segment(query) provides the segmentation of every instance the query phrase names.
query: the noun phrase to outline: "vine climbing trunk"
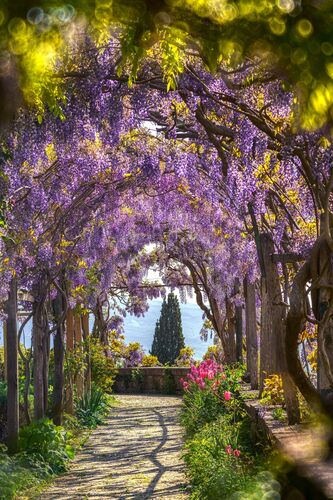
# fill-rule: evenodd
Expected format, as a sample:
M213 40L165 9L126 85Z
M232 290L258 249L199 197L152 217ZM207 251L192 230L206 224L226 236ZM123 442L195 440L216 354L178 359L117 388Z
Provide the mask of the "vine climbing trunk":
M18 342L17 319L17 283L15 278L12 278L10 285L6 307L7 316L6 323L6 328L7 346L6 353L7 375L7 421L8 443L8 449L11 454L17 452L19 427L19 399L18 376Z
M74 349L74 317L73 312L69 307L66 316L66 352L70 354ZM73 401L74 393L73 395L74 389L74 382L72 379L71 371L69 368L68 373L68 377L66 389L66 411L71 414L73 413L74 409L74 399Z
M56 425L62 425L64 400L64 357L65 353L64 338L64 324L61 320L64 308L64 302L62 294L58 290L57 296L53 301L53 312L57 326L56 332L54 338L54 378L53 401L53 406L52 410L53 420Z
M76 352L80 353L81 357L83 357L82 333L81 319L80 315L76 313L74 316L74 330L75 344ZM83 370L81 369L76 373L75 383L77 394L79 398L83 396L84 390L84 381Z
M249 277L245 277L244 282L245 311L246 345L246 357L247 369L249 373L251 386L252 389L258 389L258 350L257 327L256 311L255 290L255 285L249 281Z
M227 296L225 300L226 302L226 316L227 320L226 337L226 343L228 351L228 358L232 364L234 362L237 360L236 355L236 350L235 327L235 322L234 309L233 305Z
M278 373L277 350L277 333L275 327L280 328L281 324L278 326L277 319L281 320L280 307L277 311L273 306L273 303L276 298L277 289L272 270L272 261L271 256L274 252L274 244L269 234L265 233L260 234L260 244L262 252L264 271L261 277L261 323L260 346L260 373L259 388L261 393L264 385L264 379L273 374Z
M263 260L265 268L265 275L262 279L262 335L261 372L260 388L262 389L265 376L276 374L281 374L285 403L289 424L294 424L298 423L300 419L299 406L296 391L296 387L288 371L285 346L286 330L286 307L283 300L282 293L277 265L273 261L272 256L274 252L274 244L270 235L265 233L260 236L262 246Z
M36 420L44 418L46 413L48 394L48 380L47 380L49 357L49 345L48 324L46 316L45 305L46 287L45 278L42 276L34 290L33 315L32 336L33 340L34 366L34 416Z
M89 328L89 314L87 313L81 316L83 341L85 345L86 351L86 367L84 377L84 385L85 393L91 393L91 357L90 347Z
M242 310L242 306L236 303L235 306L235 323L236 345L236 358L237 362L243 362L243 325ZM240 281L236 277L234 287L234 294L237 295L240 293Z
M3 328L4 354L4 380L7 381L7 323L5 320L3 323Z
M312 255L310 267L311 271L311 279L313 284L311 292L311 299L314 315L320 323L318 329L318 362L317 383L318 389L325 397L325 393L330 399L329 393L333 392L333 319L331 314L327 321L323 321L324 316L333 300L333 294L332 290L333 284L333 279L332 256L330 248L324 239L320 237Z

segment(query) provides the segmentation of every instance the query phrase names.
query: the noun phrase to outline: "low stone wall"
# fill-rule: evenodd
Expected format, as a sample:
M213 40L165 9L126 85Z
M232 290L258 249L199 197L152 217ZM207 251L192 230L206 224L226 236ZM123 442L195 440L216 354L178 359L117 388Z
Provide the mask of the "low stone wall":
M263 407L258 398L258 391L252 391L248 386L243 386L242 393L245 399L244 403L244 407L252 422L252 431L255 442L265 439L287 459L288 464L293 464L298 476L308 481L311 488L315 488L315 492L312 497L310 493L306 498L323 499L333 499L333 462L325 460L325 455L327 452L327 444L329 436L326 429L320 426L290 425L273 418L273 407Z
M189 368L183 367L140 367L136 368L120 368L117 373L114 388L115 393L144 393L177 394L181 394L183 391L180 379L185 377L189 371Z

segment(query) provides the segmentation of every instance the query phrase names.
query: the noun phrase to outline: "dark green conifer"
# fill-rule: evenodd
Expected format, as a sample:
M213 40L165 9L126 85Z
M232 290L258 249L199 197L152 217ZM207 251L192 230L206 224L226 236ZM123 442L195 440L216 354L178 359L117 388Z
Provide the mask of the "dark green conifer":
M177 296L170 292L167 299L164 299L162 306L160 318L156 324L155 332L151 350L151 354L157 357L160 363L173 365L181 350L185 345L182 329L181 314Z

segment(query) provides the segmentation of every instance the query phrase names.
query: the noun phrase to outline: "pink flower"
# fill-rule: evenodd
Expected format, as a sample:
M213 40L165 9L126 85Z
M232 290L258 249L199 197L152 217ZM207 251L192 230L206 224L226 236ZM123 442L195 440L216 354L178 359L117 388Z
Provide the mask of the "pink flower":
M207 375L208 379L211 380L214 378L214 372L212 370L208 370Z
M231 445L229 445L225 447L225 450L227 454L231 455L233 453L233 449L232 449Z
M231 400L231 392L229 391L225 391L224 393L224 397L225 401L227 401Z
M200 389L204 389L205 387L205 382L201 380L199 380L198 385Z
M189 383L188 382L184 382L183 384L183 388L184 390L188 390L189 388Z
M239 457L240 457L241 453L239 450L235 449L233 452L234 456Z

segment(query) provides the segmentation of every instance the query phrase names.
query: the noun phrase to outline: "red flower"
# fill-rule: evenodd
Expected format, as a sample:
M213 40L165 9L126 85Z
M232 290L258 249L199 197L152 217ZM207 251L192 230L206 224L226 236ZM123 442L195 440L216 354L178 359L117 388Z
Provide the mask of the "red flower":
M231 445L229 445L225 447L225 450L227 454L231 455L233 453L233 449L232 449Z
M231 398L231 392L229 391L225 391L224 393L224 397L225 401L229 401Z
M239 450L235 449L233 452L234 456L239 457L240 457L241 453Z

